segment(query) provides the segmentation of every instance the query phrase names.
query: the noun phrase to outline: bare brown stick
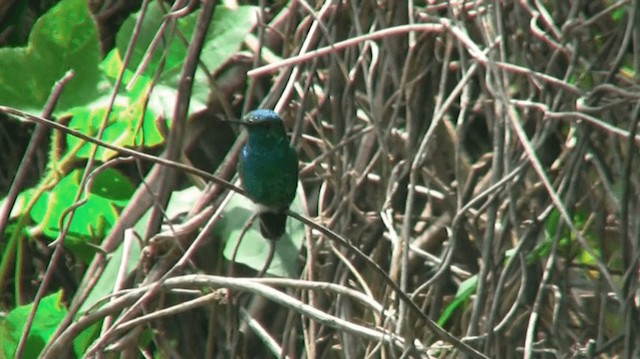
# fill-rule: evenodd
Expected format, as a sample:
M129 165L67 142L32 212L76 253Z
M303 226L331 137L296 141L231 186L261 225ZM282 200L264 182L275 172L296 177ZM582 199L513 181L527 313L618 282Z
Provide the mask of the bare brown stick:
M190 100L195 73L208 29L214 12L215 0L210 0L205 2L199 15L194 34L189 44L178 86L178 93L165 153L167 160L176 161L181 157ZM146 236L145 240L149 238L159 230L163 216L162 211L166 206L174 185L175 178L177 174L175 170L168 168L160 176L159 189L156 199L157 206L153 207L146 230Z
M0 208L0 243L4 238L3 234L12 208L19 193L22 188L22 184L29 170L32 166L33 159L37 150L39 144L44 138L47 133L48 127L38 123L34 132L12 183L8 194L5 200L4 206ZM58 81L55 83L50 96L46 103L41 116L44 118L50 118L52 114L58 99L65 85L73 77L74 73L71 69Z
M374 40L396 35L401 35L410 32L418 31L429 32L440 32L444 30L444 26L437 24L416 24L394 27L367 34L342 41L330 46L311 51L299 56L291 57L277 63L271 64L252 70L247 73L248 77L253 77L265 75L287 66L296 65L327 54L347 48L368 40Z
M0 208L0 243L2 240L4 228L8 220L9 214L17 196L21 188L21 185L31 164L39 143L45 136L48 128L44 125L40 123L37 124L35 132L29 144L11 188L4 208ZM39 288L35 298L33 302L32 307L22 332L15 354L17 358L21 357L39 303L45 293L46 286L43 278L43 283ZM61 79L55 83L50 96L45 105L42 115L45 119L51 116L64 87L73 76L74 72L70 69Z

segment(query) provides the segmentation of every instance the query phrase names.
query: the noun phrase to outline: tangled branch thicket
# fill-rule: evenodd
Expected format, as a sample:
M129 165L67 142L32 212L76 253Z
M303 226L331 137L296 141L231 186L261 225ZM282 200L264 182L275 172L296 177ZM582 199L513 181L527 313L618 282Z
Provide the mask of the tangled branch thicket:
M268 25L265 46L285 56L334 45L342 41L389 28L398 32L314 59L276 77L272 92L286 103L285 114L296 119L297 139L307 165L301 177L315 213L323 224L344 235L382 266L427 314L437 319L452 302L463 280L478 281L472 295L443 323L446 329L490 357L553 356L598 355L631 357L638 354L637 287L640 187L637 84L637 8L623 2L435 2L411 8L404 2L352 2L325 4L311 15L303 6L286 8ZM390 291L360 262L350 262L320 237L307 258L306 278L360 288L393 310ZM324 355L336 347L356 356L395 349L355 339L320 325L312 329L324 339L314 345L314 353ZM431 347L430 334L406 318L396 317L375 324ZM337 316L360 322L368 319L359 309L332 295L310 301ZM443 25L428 32L402 32L403 25L424 23ZM444 349L436 352L457 356Z
M410 1L331 0L314 4L297 0L263 9L263 22L242 52L260 59L257 65L276 64L274 75L256 69L246 77L247 57L239 56L218 75L211 113L241 113L238 98L278 110L293 131L292 137L303 163L300 176L310 218L345 238L379 265L420 310L465 344L491 358L548 357L639 357L640 336L638 278L640 251L640 150L638 72L640 60L637 1ZM261 357L273 352L298 357L457 357L466 349L433 332L365 260L332 239L310 228L301 254L302 280L223 280L227 270L217 264L209 277L177 276L166 281L147 277L143 287L111 303L128 306L159 282L163 288L231 288L242 293L231 307L221 302L226 293L214 291L197 301L187 294L148 304L149 316L137 318L154 329L154 347L168 355L200 358L204 351L240 357ZM195 150L211 145L193 132L189 156L213 161ZM137 323L121 323L101 344L109 343ZM213 300L208 309L188 310L176 304L198 306ZM278 59L295 58L294 65L282 66Z

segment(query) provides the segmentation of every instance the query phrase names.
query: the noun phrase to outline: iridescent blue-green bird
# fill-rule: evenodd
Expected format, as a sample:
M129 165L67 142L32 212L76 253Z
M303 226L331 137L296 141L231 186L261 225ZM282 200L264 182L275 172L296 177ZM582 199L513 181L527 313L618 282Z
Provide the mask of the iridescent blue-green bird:
M257 109L245 116L243 123L246 127L248 132L248 140L241 152L241 165L240 170L243 186L249 198L258 205L258 211L261 232L264 238L271 240L276 240L284 236L287 217L286 212L295 197L298 179L298 160L296 152L291 146L282 120L274 111L265 109Z

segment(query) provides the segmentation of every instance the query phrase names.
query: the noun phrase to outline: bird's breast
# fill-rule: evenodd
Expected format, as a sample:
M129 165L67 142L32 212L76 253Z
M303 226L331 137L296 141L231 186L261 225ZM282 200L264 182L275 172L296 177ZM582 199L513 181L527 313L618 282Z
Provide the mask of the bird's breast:
M297 185L297 156L288 143L283 142L280 146L261 146L249 143L243 147L241 155L241 176L243 184L248 196L257 204L277 209L288 208L294 197Z

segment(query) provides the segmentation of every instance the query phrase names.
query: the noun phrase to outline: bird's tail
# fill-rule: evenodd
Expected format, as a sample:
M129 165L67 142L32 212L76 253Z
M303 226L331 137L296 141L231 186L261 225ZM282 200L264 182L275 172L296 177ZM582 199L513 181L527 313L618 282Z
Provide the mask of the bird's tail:
M266 239L271 240L278 240L283 236L285 232L285 228L287 217L286 213L280 212L264 212L259 214L260 224L260 228L262 236Z

